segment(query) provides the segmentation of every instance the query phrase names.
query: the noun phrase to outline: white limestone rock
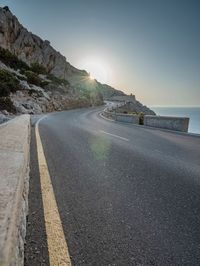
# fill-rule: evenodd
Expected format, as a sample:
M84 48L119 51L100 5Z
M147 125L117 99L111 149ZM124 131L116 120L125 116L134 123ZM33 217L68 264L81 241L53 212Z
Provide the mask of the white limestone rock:
M0 124L1 124L9 120L9 118L4 114L0 111Z

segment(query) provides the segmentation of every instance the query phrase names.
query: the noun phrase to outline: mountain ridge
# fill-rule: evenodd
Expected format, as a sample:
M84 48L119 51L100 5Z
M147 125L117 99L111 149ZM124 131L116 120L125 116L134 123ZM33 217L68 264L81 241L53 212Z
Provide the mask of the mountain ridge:
M62 54L54 49L51 45L49 41L43 40L39 37L31 32L21 25L16 16L13 15L8 7L0 8L0 15L1 19L0 24L0 46L8 50L14 54L21 60L30 66L32 62L33 63L38 63L44 66L47 70L47 72L52 74L59 78L68 80L72 86L75 86L84 89L89 84L90 87L96 87L100 84L105 86L106 85L108 90L110 90L110 94L103 96L107 97L117 94L123 95L124 92L117 90L106 84L101 84L101 83L94 80L92 83L89 78L89 74L85 70L81 70L71 65Z
M62 54L54 49L47 40L43 40L38 36L29 31L18 21L17 17L13 15L8 6L0 9L0 55L0 82L3 81L4 89L4 94L1 94L2 87L0 87L0 111L6 106L5 101L11 105L9 110L16 110L16 113L36 113L56 111L80 107L103 104L103 100L109 99L114 96L127 96L124 92L116 89L106 84L102 84L96 80L91 80L89 74L84 70L78 69L70 64ZM10 83L18 83L20 89L16 90L11 87L8 89L5 79L11 79ZM140 104L139 109L147 114L153 114L150 109ZM10 74L14 75L11 78Z

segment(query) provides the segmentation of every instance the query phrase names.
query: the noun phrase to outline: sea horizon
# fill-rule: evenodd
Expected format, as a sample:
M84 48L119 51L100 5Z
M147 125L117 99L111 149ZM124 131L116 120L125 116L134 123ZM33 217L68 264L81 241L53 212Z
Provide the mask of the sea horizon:
M189 117L189 126L188 131L189 133L193 133L200 134L200 106L163 106L153 105L149 107L158 115L169 116L188 117Z
M159 107L170 108L200 108L200 105L149 105L150 108L154 108L155 106L155 108Z

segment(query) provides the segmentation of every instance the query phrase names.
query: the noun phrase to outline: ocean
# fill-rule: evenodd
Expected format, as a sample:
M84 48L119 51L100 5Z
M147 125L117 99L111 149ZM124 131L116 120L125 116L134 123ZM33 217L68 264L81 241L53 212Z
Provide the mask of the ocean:
M192 133L196 133L200 134L200 107L157 107L151 106L153 107L149 107L158 115L171 116L190 117L189 126L188 132Z

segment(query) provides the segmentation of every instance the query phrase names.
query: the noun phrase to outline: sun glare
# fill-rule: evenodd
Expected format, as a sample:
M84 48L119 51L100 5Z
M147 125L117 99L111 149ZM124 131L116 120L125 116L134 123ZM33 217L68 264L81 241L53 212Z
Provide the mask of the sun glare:
M90 73L89 79L90 77L90 80L94 80L95 79Z
M104 61L99 58L87 58L81 61L79 65L80 65L79 68L84 69L88 72L89 72L89 76L90 80L94 80L95 79L100 82L103 83L109 83L111 79L111 72L110 68Z

